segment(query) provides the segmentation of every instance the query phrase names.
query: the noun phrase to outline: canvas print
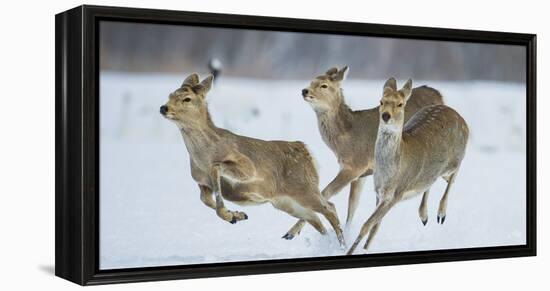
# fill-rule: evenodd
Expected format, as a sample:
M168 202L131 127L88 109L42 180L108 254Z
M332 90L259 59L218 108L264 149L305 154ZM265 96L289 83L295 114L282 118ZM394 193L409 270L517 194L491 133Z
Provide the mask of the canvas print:
M100 112L99 266L101 270L371 254L520 245L526 244L526 51L524 46L478 43L178 25L101 21L99 26Z

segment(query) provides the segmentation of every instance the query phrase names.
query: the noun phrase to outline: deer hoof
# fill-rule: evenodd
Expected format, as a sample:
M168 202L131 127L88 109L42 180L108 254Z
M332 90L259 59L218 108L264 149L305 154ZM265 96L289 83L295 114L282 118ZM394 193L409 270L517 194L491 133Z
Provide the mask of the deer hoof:
M339 239L339 245L340 249L344 250L348 247L347 246L344 240L343 239Z
M289 233L287 233L281 238L288 240L292 240L294 237L294 235Z
M441 216L441 218L438 214L437 221L437 222L441 224L442 226L445 220L446 216Z
M427 219L423 220L422 219L422 223L425 227L428 221Z

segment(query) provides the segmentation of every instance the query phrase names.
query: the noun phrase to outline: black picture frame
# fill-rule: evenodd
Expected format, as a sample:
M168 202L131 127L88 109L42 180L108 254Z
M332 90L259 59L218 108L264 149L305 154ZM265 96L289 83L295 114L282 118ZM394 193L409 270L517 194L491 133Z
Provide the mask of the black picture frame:
M83 5L56 15L55 20L56 33L55 66L56 149L55 198L55 274L70 281L83 285L224 276L350 268L390 265L528 256L536 256L536 34L526 34L404 26L282 18L127 8ZM524 245L360 255L209 264L106 270L99 270L99 223L98 216L99 194L99 99L98 24L101 20L171 24L198 25L205 26L352 35L381 36L385 37L520 45L526 47L526 91L527 125L526 204L527 208L526 231L527 237Z

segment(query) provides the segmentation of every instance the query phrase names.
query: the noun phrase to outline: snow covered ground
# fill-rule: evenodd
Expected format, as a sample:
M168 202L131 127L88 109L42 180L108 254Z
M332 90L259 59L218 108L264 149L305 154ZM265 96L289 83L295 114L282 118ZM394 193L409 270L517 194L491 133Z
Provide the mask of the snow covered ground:
M160 116L157 109L167 101L167 95L180 85L185 75L144 75L103 72L101 76L100 233L100 267L104 269L323 256L341 255L345 252L337 247L335 235L321 236L309 224L295 240L288 241L280 238L297 220L269 205L243 207L227 202L228 209L245 211L250 219L232 225L218 218L214 211L203 205L199 198L199 190L190 175L189 160L185 146L175 125ZM449 197L446 222L443 226L435 222L438 204L446 183L441 179L433 186L429 200L429 223L423 227L417 213L421 196L400 203L387 214L368 253L396 252L525 244L526 231L525 176L525 89L523 85L491 82L445 82L415 81L415 86L428 84L442 91L447 104L455 108L469 124L471 136L463 165ZM313 111L301 98L300 92L310 80L293 81L256 80L221 77L208 96L210 110L217 125L241 134L264 139L303 140L318 160L322 188L336 175L338 168L334 154L322 143ZM370 108L378 104L384 80L351 80L344 82L346 100L353 109ZM348 244L354 240L361 226L373 210L375 202L372 178L368 177L354 222L345 232ZM340 220L345 221L348 188L331 200L336 204ZM328 222L323 220L329 230Z

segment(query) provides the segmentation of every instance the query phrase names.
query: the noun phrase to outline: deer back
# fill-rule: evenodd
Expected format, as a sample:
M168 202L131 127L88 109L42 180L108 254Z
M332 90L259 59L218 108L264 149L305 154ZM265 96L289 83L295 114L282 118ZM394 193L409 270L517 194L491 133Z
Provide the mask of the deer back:
M434 105L423 108L419 111L406 123L403 129L401 149L401 161L399 175L403 175L403 184L413 185L431 184L438 177L459 167L464 155L469 134L469 130L467 125L463 118L453 109L444 105Z

